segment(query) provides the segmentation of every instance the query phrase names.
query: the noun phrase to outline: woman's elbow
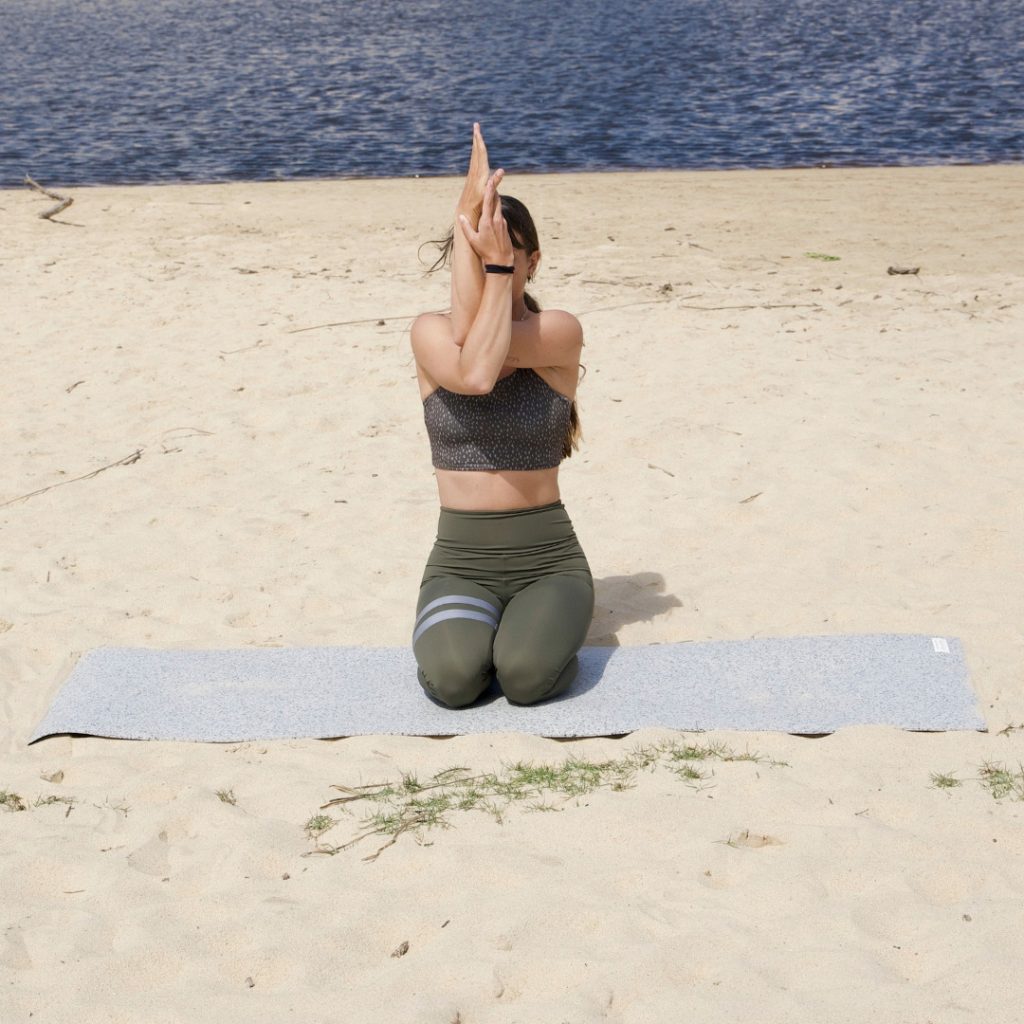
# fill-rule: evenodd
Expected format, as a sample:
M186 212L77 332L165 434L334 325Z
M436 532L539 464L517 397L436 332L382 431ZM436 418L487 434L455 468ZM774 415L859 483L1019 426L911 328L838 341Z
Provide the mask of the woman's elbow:
M463 376L462 381L462 385L465 393L480 396L489 394L494 388L495 382L481 377Z

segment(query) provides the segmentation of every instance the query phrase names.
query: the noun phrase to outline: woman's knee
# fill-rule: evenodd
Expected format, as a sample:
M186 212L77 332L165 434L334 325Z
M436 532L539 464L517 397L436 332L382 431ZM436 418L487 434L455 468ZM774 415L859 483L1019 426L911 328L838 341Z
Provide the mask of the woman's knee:
M521 648L506 648L501 658L495 660L495 671L499 685L507 700L519 704L532 704L559 695L569 687L578 674L579 664L577 655L573 654L566 663L553 664L537 651Z
M450 707L462 707L473 702L490 683L493 639L501 614L501 602L483 587L464 580L438 578L421 585L412 644L419 670L418 675L421 686L432 696Z
M423 650L414 650L418 666L418 677L422 687L435 698L452 708L463 707L475 701L489 684L492 667L490 651L463 644L452 644L443 646L433 646Z

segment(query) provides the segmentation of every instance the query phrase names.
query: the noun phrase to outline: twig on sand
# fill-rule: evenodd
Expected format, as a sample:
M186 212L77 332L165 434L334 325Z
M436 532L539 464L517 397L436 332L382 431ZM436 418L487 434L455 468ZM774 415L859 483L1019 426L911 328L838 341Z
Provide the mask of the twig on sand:
M810 308L821 309L820 304L767 304L743 305L704 306L689 304L680 301L674 298L663 298L637 301L616 305L596 308L582 311L580 316L595 312L621 309L630 306L665 303L670 302L676 303L681 308L707 311L728 310L794 308ZM681 297L684 299L696 297L695 295Z
M232 350L219 350L220 355L234 354L260 347L265 343L263 338L253 344Z
M383 851L396 843L400 835L405 832L425 824L430 824L433 820L431 816L425 814L411 817L398 826L393 836L373 853L363 858L364 861L374 861ZM348 842L330 850L324 849L315 849L301 855L305 856L318 853L335 853L349 848L362 839L372 835L380 835L377 828L363 833Z
M26 175L24 183L41 192L49 197L60 201L57 205L37 215L43 219L50 219L65 209L73 203L73 198L61 196L48 190L32 179L30 176Z
M628 307L651 304L661 304L675 300L668 298L660 298L658 299L640 300L611 306L599 307L582 311L579 315L581 316L596 312L615 310Z
M1 503L0 508L42 493L63 485L90 478L107 469L121 465L129 465L141 459L143 449L138 449L130 455L82 476L59 482Z
M674 298L658 298L660 299L639 300L610 306L598 307L582 311L577 315L582 316L598 312L616 310L634 306L675 302L682 308L711 311L718 310L796 308L823 308L818 304L775 304L708 306L687 305ZM324 328L372 323L382 326L386 321L415 319L416 314L401 316L373 317L326 323L305 327L289 329L283 333L295 333ZM690 298L696 296L685 296L682 298Z
M691 305L681 304L683 308L707 311L727 310L797 308L812 308L821 309L822 307L816 302L811 304L765 304L743 305L705 306Z
M389 320L394 320L415 319L417 314L402 316L374 317L337 322L326 323L305 327L287 330L285 333L299 333L305 331L329 327L342 326L370 323L381 324Z

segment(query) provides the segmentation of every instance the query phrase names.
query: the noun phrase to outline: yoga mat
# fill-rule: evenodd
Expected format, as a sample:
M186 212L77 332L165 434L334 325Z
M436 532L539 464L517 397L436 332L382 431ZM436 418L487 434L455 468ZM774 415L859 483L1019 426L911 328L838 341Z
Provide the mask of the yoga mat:
M887 724L910 730L987 730L971 690L960 641L949 637L871 634L670 643L623 647L583 647L579 677L564 695L529 707L509 704L494 681L474 705L450 710L426 694L419 685L411 647L319 647L196 649L96 648L81 657L28 742L60 732L119 738L218 741L383 734L445 735L508 731L555 737L613 735L655 725L682 730L718 729L826 733L851 724Z

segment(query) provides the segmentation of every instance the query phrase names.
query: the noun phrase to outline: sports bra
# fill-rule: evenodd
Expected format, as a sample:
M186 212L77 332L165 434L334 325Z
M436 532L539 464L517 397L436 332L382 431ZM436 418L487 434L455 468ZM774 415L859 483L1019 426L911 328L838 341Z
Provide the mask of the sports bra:
M571 400L555 390L530 368L518 368L509 375L497 380L492 391L482 395L461 394L439 387L423 400L424 417L434 468L450 470L528 470L555 467L564 459L563 450L570 423Z

